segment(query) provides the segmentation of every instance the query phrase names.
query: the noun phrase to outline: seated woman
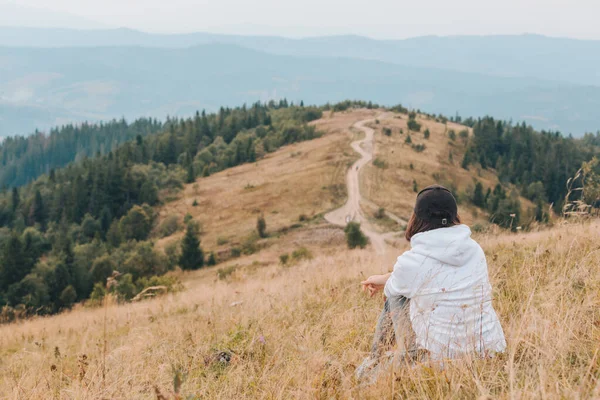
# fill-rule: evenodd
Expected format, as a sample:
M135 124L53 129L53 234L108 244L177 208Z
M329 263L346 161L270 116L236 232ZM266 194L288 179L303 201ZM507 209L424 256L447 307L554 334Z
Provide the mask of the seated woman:
M490 357L505 350L506 344L502 328L492 305L491 291L485 254L479 245L471 237L470 227L460 223L455 199L449 190L439 185L433 185L424 189L418 194L415 208L404 235L412 247L398 258L392 273L371 276L360 284L372 296L383 289L386 297L386 302L378 323L370 355L357 370L357 377L361 378L379 364L385 347L394 343L394 330L397 337L407 338L399 332L409 320L412 328L412 338L405 346L402 355L412 360L426 356L428 360L440 361L471 355Z

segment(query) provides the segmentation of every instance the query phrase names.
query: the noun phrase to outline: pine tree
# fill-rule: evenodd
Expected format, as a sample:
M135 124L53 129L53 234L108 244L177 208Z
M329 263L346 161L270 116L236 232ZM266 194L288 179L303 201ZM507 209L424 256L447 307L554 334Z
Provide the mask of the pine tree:
M12 199L11 204L13 213L14 211L15 213L20 204L20 198L18 189L15 187L13 187L12 192Z
M474 190L473 197L472 201L475 206L482 208L485 206L485 197L483 191L483 185L479 182L477 182Z
M99 221L100 219L100 226L102 233L103 231L103 237L107 233L110 227L112 220L112 216L110 211L108 207L104 206L101 211L100 214Z
M196 177L195 174L193 166L194 165L190 162L187 169L186 183L192 183L194 182Z
M46 211L40 191L36 189L33 202L31 206L30 213L29 217L32 224L38 223L42 226L42 230L46 229L45 228L46 216Z
M9 286L22 280L30 271L32 267L24 252L23 245L19 237L14 232L9 238L4 248L0 262L0 287L3 291Z
M198 237L197 228L191 223L189 223L181 245L182 252L179 261L180 267L184 270L195 270L201 268L204 264L204 255L200 245L200 241Z
M266 236L266 222L263 215L261 214L257 219L257 231L258 233L261 238L265 238Z
M60 262L54 268L50 277L48 284L49 294L52 302L58 305L60 302L60 297L63 291L66 287L70 285L71 281L71 276L68 268L64 263Z
M213 252L211 252L208 258L207 262L207 266L213 266L217 264L216 258Z
M348 247L351 249L358 247L363 248L367 246L368 240L360 228L360 223L355 222L351 222L347 224L344 230L346 237Z
M468 170L468 168L471 162L471 154L469 150L467 150L462 161L461 166L462 168Z

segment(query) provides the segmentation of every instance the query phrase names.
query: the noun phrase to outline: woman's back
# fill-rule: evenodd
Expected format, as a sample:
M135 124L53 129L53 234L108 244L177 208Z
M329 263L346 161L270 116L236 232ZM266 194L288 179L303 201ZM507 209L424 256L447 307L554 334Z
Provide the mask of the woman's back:
M411 249L399 257L392 274L385 287L385 292L388 297L401 295L410 298L410 313L412 326L417 338L417 346L429 350L433 358L453 358L465 353L477 352L483 355L503 351L506 346L503 332L491 302L491 287L489 281L485 256L480 246L470 238L472 231L465 225L457 225L452 227L436 229L414 235L411 239Z

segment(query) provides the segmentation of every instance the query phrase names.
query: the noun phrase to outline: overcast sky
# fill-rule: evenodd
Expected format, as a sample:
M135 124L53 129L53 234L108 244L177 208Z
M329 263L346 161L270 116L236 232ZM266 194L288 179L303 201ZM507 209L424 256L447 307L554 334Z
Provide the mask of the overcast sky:
M244 34L265 34L295 37L335 34L356 34L379 38L402 38L427 35L490 34L511 34L530 33L588 39L600 39L600 0L592 0L359 0L103 0L0 0L0 12L4 4L4 20L0 14L0 25L59 26L82 28L82 24L91 27L124 27L153 32L180 32L203 31ZM20 10L9 19L8 7ZM33 8L43 9L52 12L45 14L36 13ZM79 23L75 17L83 17Z

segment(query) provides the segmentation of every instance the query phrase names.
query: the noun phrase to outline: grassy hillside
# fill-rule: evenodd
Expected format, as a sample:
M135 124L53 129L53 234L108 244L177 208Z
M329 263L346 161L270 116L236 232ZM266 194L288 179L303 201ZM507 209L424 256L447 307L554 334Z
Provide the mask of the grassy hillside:
M359 292L359 282L364 276L389 270L396 252L380 259L368 251L341 250L333 255L317 257L290 268L273 264L260 268L248 269L218 280L214 268L195 273L183 293L143 303L92 309L80 309L57 316L0 327L0 340L3 371L0 377L0 391L7 398L73 397L83 399L108 398L149 399L159 392L171 399L175 390L184 398L390 398L393 394L401 398L597 398L600 394L600 258L595 238L600 234L599 223L580 225L561 225L547 231L524 234L476 235L488 257L496 307L507 336L508 353L491 361L453 362L444 372L424 365L394 371L394 375L384 376L376 387L359 387L353 379L353 370L367 352L382 298L369 299Z
M422 133L407 132L408 115L377 110L358 109L349 111L328 113L312 124L326 134L320 138L287 146L268 155L257 163L241 165L207 177L198 178L195 183L186 185L176 199L159 208L157 227L154 234L159 248L166 249L177 244L183 235L183 231L162 237L160 228L170 220L177 220L182 227L184 216L188 215L203 226L202 246L205 251L219 254L221 260L231 258L231 250L252 253L263 250L253 257L234 260L228 264L245 264L260 260L277 261L279 255L297 249L300 245L293 245L297 235L314 235L320 239L303 245L318 253L320 249L319 242L328 242L329 234L338 244L340 231L322 230L326 225L322 217L324 213L342 205L346 198L345 177L347 169L357 157L350 147L350 142L361 137L362 133L351 126L360 121L369 120L375 130L373 155L375 162L367 165L360 178L363 211L379 231L402 231L404 225L389 218L374 218L380 206L407 222L416 197L413 181L421 188L436 182L452 187L461 199L460 212L465 222L488 225L488 212L472 205L470 199L475 182L482 182L485 188L492 188L499 182L493 170L472 169L467 171L460 166L467 140L458 136L460 132L471 128L451 122L444 124L424 115L419 115L416 120L422 125ZM261 213L265 218L270 238L260 239L256 233L256 222ZM425 150L418 152L405 142L408 135L412 138L412 145L426 144ZM534 206L527 199L520 199L524 211ZM454 142L447 137L450 130L457 131ZM448 152L453 152L454 162L448 161ZM423 139L425 129L430 131L429 139ZM390 137L383 133L388 129L392 131Z
M450 122L444 124L424 115L417 116L416 120L421 127L419 132L412 131L407 127L408 118L407 114L394 114L390 118L382 119L378 123L370 125L376 130L375 155L375 162L367 166L361 182L363 192L368 199L407 220L412 211L417 193L420 189L437 182L452 188L455 193L472 193L476 181L482 182L485 187L492 187L498 183L498 178L491 170L466 170L460 167L465 150L468 137L460 137L460 132L465 131L472 135L469 127ZM480 210L469 205L469 200L461 202L461 216L469 223L486 220L487 216ZM450 140L450 131L454 131L456 136L455 140ZM429 137L426 138L425 130L429 131ZM418 146L425 146L422 151Z
M339 237L340 229L323 228L322 213L339 206L345 201L345 171L356 157L348 144L357 136L349 128L357 120L374 118L379 112L365 109L346 113L337 113L314 122L318 130L326 133L324 137L287 146L267 156L256 163L241 165L204 178L198 178L195 183L187 185L176 200L168 203L159 209L159 227L168 217L176 217L180 222L187 213L200 223L204 232L202 243L204 249L228 257L232 248L243 249L245 244L254 243L259 247L267 247L266 254L262 251L257 258L261 260L277 261L278 257L285 249L294 250L294 246L290 246L290 231L309 231L320 239L306 245L311 248L328 242L327 236ZM260 240L256 236L256 221L262 213L265 218L270 238ZM183 231L157 240L157 246L164 248L180 239Z
M138 303L119 304L112 294L105 296L101 307L76 306L72 310L50 317L39 317L0 326L0 392L5 398L156 399L201 398L458 398L594 398L600 395L600 254L597 242L600 222L572 224L556 220L553 227L537 228L525 233L509 233L496 227L474 234L487 254L496 308L507 337L508 351L494 360L455 361L444 372L426 364L390 371L373 387L358 386L353 371L367 353L382 298L369 299L360 291L359 282L368 275L390 271L396 257L409 246L404 240L389 240L386 252L378 256L372 248L348 251L342 229L327 224L322 215L345 201L345 171L357 157L349 144L362 137L355 124L368 119L375 130L373 154L383 168L370 165L360 175L363 212L371 215L379 205L406 219L414 201L413 180L420 187L436 181L452 186L462 197L476 179L488 188L499 182L492 170L462 169L459 161L466 149L465 136L473 135L467 127L418 114L412 123L406 113L360 109L326 114L312 123L324 135L313 140L285 145L255 162L226 169L186 185L172 200L155 208L158 218L150 239L160 251L177 245L182 233L161 234L164 224L173 216L180 225L185 215L201 224L203 248L226 260L218 265L191 272L170 272L183 286L181 291ZM463 200L458 209L468 223L484 222L486 212ZM256 237L256 217L263 214L267 223L267 238ZM372 219L384 232L402 227L385 219ZM410 132L411 143L407 143L408 127L421 124L421 132ZM231 259L233 248L242 254ZM425 150L417 151L418 144L425 144ZM521 198L523 208L532 205ZM279 257L288 254L285 264Z

